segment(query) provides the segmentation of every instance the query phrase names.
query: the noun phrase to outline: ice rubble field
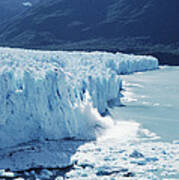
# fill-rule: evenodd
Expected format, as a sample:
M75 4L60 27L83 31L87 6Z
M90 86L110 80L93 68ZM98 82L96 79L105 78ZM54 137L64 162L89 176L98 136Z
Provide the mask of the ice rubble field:
M120 90L122 86L121 80L119 74L126 74L138 71L152 70L158 68L158 60L150 56L141 56L127 55L119 53L115 54L102 52L93 52L89 53L81 52L43 51L24 50L7 48L0 48L0 138L1 148L15 145L33 140L56 139L60 139L68 137L72 138L89 139L95 138L96 134L96 128L103 127L103 118L98 115L97 111L101 114L107 113L108 103L115 103L120 104Z

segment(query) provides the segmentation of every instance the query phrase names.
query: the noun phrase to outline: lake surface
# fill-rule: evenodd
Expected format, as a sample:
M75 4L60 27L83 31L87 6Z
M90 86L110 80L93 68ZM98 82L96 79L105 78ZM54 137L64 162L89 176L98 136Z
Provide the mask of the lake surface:
M115 109L114 114L115 118L119 117L126 121L133 120L140 123L142 127L146 128L152 132L154 132L161 137L161 140L168 141L172 141L179 138L179 67L161 67L160 70L155 71L151 71L124 76L122 76L125 91L123 91L123 95L125 96L122 101L125 105L127 106L123 108L119 108Z

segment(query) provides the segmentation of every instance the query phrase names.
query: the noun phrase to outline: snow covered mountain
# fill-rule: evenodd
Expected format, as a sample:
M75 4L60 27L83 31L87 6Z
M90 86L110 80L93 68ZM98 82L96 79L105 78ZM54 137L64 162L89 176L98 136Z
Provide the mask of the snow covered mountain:
M157 56L161 63L179 64L178 60L179 24L178 17L179 19L179 1L175 0L171 1L155 0L103 0L99 1L93 0L46 0L36 6L31 8L26 14L8 23L3 24L3 27L0 32L0 45L16 47L46 49L80 50L95 50L120 51L144 54L151 54Z
M101 52L83 53L85 52L39 51L25 50L4 48L0 48L0 100L1 104L0 109L0 140L1 148L15 145L33 140L57 139L68 138L91 139L95 138L98 130L105 127L105 123L109 123L99 115L106 113L109 106L114 105L120 105L120 92L122 85L119 75L131 73L137 71L144 71L158 68L158 60L150 56L141 56L127 55L119 53L115 54Z

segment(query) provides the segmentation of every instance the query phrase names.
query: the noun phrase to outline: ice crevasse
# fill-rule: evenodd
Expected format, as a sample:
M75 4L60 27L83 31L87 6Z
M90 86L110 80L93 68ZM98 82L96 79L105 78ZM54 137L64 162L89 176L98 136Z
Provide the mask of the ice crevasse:
M101 127L100 118L100 114L104 114L107 110L109 102L120 104L120 91L122 87L122 82L119 75L140 71L150 70L158 68L158 60L151 56L144 56L128 55L120 53L115 54L103 52L93 52L89 53L85 52L46 51L25 50L20 49L0 48L0 143L3 147L17 145L17 144L34 140L55 139L59 139L68 137L72 138L88 139L95 138L96 134L96 128Z

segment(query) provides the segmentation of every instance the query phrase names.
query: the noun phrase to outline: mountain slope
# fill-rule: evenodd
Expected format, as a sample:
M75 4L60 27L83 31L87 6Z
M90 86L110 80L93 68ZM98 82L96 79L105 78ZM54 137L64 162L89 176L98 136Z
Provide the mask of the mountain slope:
M7 21L14 16L15 16L25 11L40 1L41 0L1 0L0 3L0 24L5 21Z
M173 64L177 63L179 42L179 14L177 10L179 9L179 1L175 0L169 1L157 0L103 0L99 1L93 0L46 0L46 1L30 9L26 15L18 18L14 21L5 25L5 27L0 33L0 44L10 46L30 48L55 49L96 50L121 51L139 53L159 55L159 59L168 55L172 59Z

